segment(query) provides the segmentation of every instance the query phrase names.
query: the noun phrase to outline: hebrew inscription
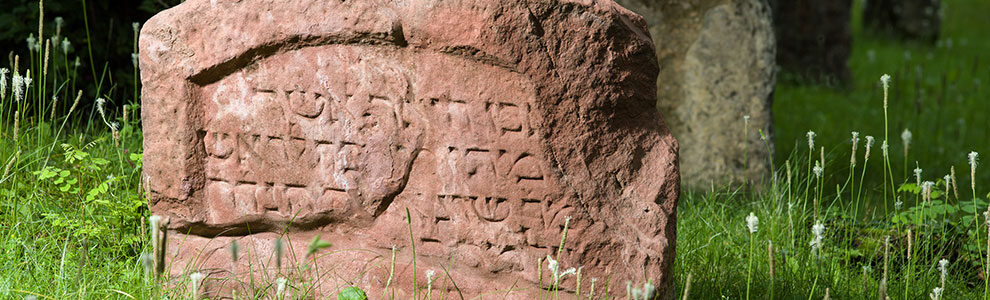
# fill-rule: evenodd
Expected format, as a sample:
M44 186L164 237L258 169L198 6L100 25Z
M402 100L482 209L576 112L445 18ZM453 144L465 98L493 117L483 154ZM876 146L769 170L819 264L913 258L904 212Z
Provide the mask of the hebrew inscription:
M438 205L471 215L478 222L503 222L516 213L526 211L526 204L543 202L547 189L546 161L536 154L538 126L532 112L533 96L525 79L510 71L444 55L413 53L383 48L348 46L324 46L305 48L267 58L200 89L199 99L204 116L200 135L205 157L203 169L207 179L205 194L211 210L236 212L213 215L210 224L233 224L246 217L288 219L316 214L342 215L355 204L371 215L382 213L399 193L409 190L427 195ZM431 68L446 69L482 68L485 72L474 78L439 78ZM414 163L426 166L430 173L413 175L430 177L428 186L408 186ZM422 67L416 62L424 56L435 56L445 63ZM441 212L432 212L436 225L445 218Z

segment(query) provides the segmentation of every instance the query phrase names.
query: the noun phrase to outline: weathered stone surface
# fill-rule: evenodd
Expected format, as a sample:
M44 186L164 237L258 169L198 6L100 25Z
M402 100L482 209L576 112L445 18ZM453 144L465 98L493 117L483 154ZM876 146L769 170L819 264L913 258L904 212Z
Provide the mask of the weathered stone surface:
M866 2L863 15L863 22L870 28L878 32L892 34L897 37L905 39L918 40L933 43L938 39L942 17L940 0L871 0Z
M760 130L773 139L772 96L775 83L775 51L776 47L769 8L765 0L717 0L695 1L667 0L618 0L620 4L644 16L648 21L652 35L656 43L661 72L658 82L658 106L681 145L681 169L685 184L698 187L760 181L768 172L768 150L760 139Z
M560 268L582 267L585 288L596 277L600 288L608 277L613 284L652 281L664 296L672 295L676 203L679 194L678 147L655 108L657 62L644 19L610 1L454 1L190 0L149 20L140 35L145 143L144 174L153 212L172 219L168 254L173 277L199 270L216 279L253 270L269 279L284 275L292 281L317 280L317 292L325 295L352 284L379 296L389 286L401 300L412 296L414 273L422 289L428 269L443 276L433 284L433 294L472 296L510 288L509 299L532 299L551 279L545 262L540 273L537 260L560 252ZM334 246L319 257L305 257L306 246L318 234ZM212 292L260 288L228 280L206 280ZM235 268L226 246L238 239L242 257ZM273 244L284 231L285 255L277 261ZM566 297L572 297L576 277L566 276L561 285ZM393 246L395 251L395 275L389 279ZM559 249L565 224L569 225L563 249Z
M850 19L852 0L770 0L773 11L778 47L778 64L785 70L804 80L828 84L839 85L847 84L851 77L847 62L851 52L852 37Z

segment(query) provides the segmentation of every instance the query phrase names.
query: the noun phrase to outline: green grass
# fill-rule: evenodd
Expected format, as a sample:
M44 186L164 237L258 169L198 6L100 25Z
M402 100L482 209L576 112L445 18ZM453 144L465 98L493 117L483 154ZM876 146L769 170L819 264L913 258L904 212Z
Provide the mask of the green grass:
M11 160L9 175L0 179L0 287L0 298L14 298L37 292L42 299L89 298L99 295L112 296L116 290L134 294L142 279L135 257L143 248L140 220L147 212L138 194L139 173L135 162L129 159L128 153L141 152L140 132L121 139L119 147L114 145L112 134L103 128L77 128L77 122L70 122L68 132L55 137L55 126L25 118L21 123L18 141L13 141L12 130L7 130L0 142L0 156L5 164ZM64 179L58 174L43 181L33 172L45 169L46 163L48 167L57 167L66 170ZM68 162L66 158L87 156L80 161ZM108 182L106 192L99 187ZM67 152L62 143L70 145ZM62 183L55 183L61 177Z
M941 282L937 265L941 258L950 261L944 299L972 299L984 297L987 283L981 275L987 249L987 226L972 216L986 209L985 201L974 201L967 155L971 150L990 156L988 105L990 72L980 56L990 45L977 23L990 6L990 1L961 0L947 3L940 46L905 43L874 36L861 29L859 13L854 14L854 52L849 64L854 78L847 90L802 84L784 78L777 87L774 105L776 132L775 180L768 186L734 190L684 191L679 207L675 278L679 297L691 273L691 299L741 298L822 299L827 289L833 298L876 298L879 292L884 266L884 239L890 237L887 261L890 299L924 299ZM72 66L77 56L88 62L87 48L66 54L55 50L46 75L40 51L20 56L20 73L30 69L35 82L22 101L13 101L10 86L0 98L0 168L11 166L0 179L0 298L7 299L34 295L41 299L150 298L163 292L148 285L138 255L151 251L146 235L147 206L142 194L140 174L141 136L135 82L118 82L105 73L106 65ZM880 145L884 135L880 74L892 74L889 120L891 180L885 181ZM922 200L911 171L917 166L923 169L922 180L935 182L935 191L945 189L940 180L954 165L959 183L959 197L936 192L930 202ZM816 147L825 147L824 174L820 179L810 174L809 160L819 160L819 149L807 149L806 131L816 131ZM95 106L73 106L77 87L109 100L102 115ZM987 198L990 171L977 172L976 198ZM849 168L851 130L861 132L855 170ZM821 248L812 250L812 228L817 222L825 226ZM878 137L868 164L863 160L866 135ZM913 132L912 147L905 157L900 136L905 128ZM759 229L750 235L745 218L751 211L759 220ZM102 79L93 83L75 82L77 72L91 73ZM186 286L173 286L164 295L180 296ZM774 275L771 279L769 246L772 242ZM260 284L274 290L274 281ZM909 260L908 231L912 236Z
M990 108L990 56L985 55L990 43L978 22L984 12L990 11L990 2L975 0L943 2L946 6L940 47L913 43L905 43L873 36L861 28L859 14L854 14L854 36L852 56L849 63L853 78L850 89L839 90L813 85L797 85L792 81L782 80L776 89L774 103L778 161L782 162L795 150L806 151L805 132L810 130L818 133L817 144L826 147L826 152L839 167L847 166L851 130L878 137L878 145L883 136L882 90L878 79L883 73L893 76L890 94L890 129L891 163L897 178L910 176L916 161L930 178L947 174L951 165L959 171L967 171L966 154L971 151L987 152L990 141L990 118L985 117ZM905 128L913 132L913 140L905 171L903 149L900 134ZM867 178L878 184L882 178L881 169L868 170ZM979 182L990 182L990 171L978 175ZM946 46L951 39L952 47Z
M990 81L990 68L982 67L981 54L990 47L980 27L973 24L990 6L990 1L953 1L947 3L941 40L937 46L901 42L873 35L862 29L860 13L854 8L854 48L849 64L854 79L846 89L801 84L784 76L777 86L774 102L776 133L776 162L791 161L793 178L788 186L784 164L776 164L779 186L754 193L739 191L686 192L678 208L678 230L676 272L680 295L688 274L692 275L690 294L693 299L745 298L749 258L754 259L752 298L805 299L822 299L827 288L832 298L877 298L883 270L883 238L891 236L888 266L888 294L891 299L925 299L939 283L938 259L946 258L950 263L944 299L975 299L984 297L985 283L981 269L986 251L987 232L982 216L974 223L970 171L966 155L970 152L990 153L988 88L980 85ZM944 190L940 180L954 165L959 186L959 199L936 192L937 198L926 205L913 190L896 193L904 207L895 211L893 195L888 196L885 213L883 161L879 147L884 137L883 92L879 77L886 73L892 76L889 104L890 168L896 188L914 189L913 169L920 165L923 181L937 182L935 190ZM825 147L825 173L821 181L809 180L807 134L809 130L817 133L812 159L819 160L819 147ZM826 227L820 258L811 253L814 197L821 186L819 221ZM751 210L760 218L760 229L754 236L757 250L751 255L745 218ZM851 131L860 132L854 180L850 180ZM990 172L978 170L976 178L977 197L985 200ZM866 134L877 138L864 174L863 153ZM905 158L901 132L909 128L914 139ZM770 280L768 243L774 244L775 277ZM908 261L907 230L912 234L912 254ZM852 187L864 189L862 198L856 197ZM979 213L986 209L985 202L977 201ZM805 199L806 186L811 192Z

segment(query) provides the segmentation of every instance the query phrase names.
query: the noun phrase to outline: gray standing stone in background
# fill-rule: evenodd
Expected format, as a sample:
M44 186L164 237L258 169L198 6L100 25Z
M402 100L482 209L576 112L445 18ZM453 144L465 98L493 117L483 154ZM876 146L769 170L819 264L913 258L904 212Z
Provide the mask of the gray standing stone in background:
M899 38L929 42L934 42L938 39L942 17L940 0L871 0L866 2L863 17L864 24L869 28L878 32L891 34Z
M761 130L767 137L769 146L773 144L772 94L774 89L776 44L769 5L765 0L617 0L619 4L644 16L648 21L652 37L656 43L661 72L658 82L658 107L681 146L680 151L682 179L686 185L697 188L759 181L767 177L769 162L769 150L760 137Z

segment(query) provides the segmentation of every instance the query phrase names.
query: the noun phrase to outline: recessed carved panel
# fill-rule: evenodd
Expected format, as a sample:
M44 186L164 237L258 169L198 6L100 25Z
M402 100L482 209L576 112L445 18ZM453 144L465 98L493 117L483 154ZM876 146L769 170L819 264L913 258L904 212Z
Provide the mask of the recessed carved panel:
M400 192L424 192L437 199L449 196L466 200L455 209L475 214L475 221L502 222L522 207L523 199L543 199L546 194L546 161L538 157L539 143L531 112L534 99L528 81L511 71L441 54L428 54L393 48L335 45L304 48L266 58L199 89L197 100L202 107L201 143L204 150L203 168L206 176L206 201L215 208L235 211L216 215L205 222L215 226L237 224L247 218L265 218L280 221L317 214L335 216L349 215L350 203L361 204L357 208L375 216L384 211ZM442 62L428 68L481 69L492 75L461 79L463 84L425 72L418 63L424 56ZM424 175L437 187L408 186L415 162L435 167L435 173ZM418 159L423 151L431 153Z

